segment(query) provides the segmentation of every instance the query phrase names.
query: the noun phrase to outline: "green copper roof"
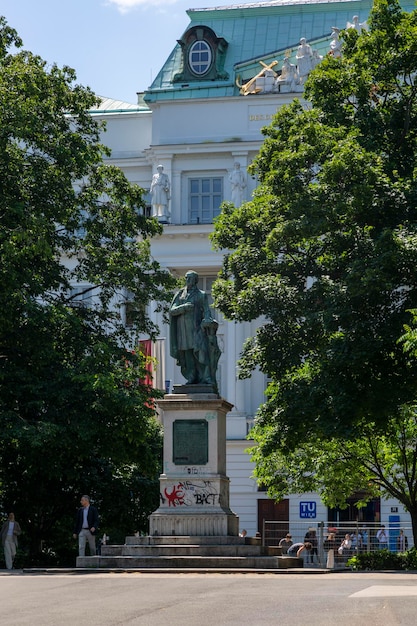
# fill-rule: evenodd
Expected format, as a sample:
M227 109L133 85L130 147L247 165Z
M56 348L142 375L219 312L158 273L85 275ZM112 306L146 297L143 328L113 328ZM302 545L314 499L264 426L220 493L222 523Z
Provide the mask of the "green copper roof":
M225 39L228 44L224 68L229 77L228 79L205 81L200 80L175 83L172 78L180 71L182 58L181 46L177 44L145 95L146 102L180 99L189 99L238 95L238 90L235 84L235 65L251 60L274 55L278 51L296 47L301 37L305 37L309 41L326 36L330 37L332 26L345 27L347 22L352 20L353 15L359 15L361 22L366 19L372 4L371 0L338 0L330 2L322 0L310 1L287 1L286 0L239 5L234 5L203 9L191 9L187 11L191 21L186 30L196 25L203 25L212 29L217 36Z
M301 37L305 37L309 43L320 40L321 49L325 48L326 37L330 43L331 27L345 28L347 23L352 21L353 15L358 15L361 23L367 19L373 0L274 0L243 5L239 4L209 8L189 9L187 13L191 20L186 32L192 27L202 25L211 29L218 38L223 38L228 44L225 56L224 73L228 78L209 80L188 80L181 82L173 80L181 71L182 55L181 45L177 44L145 95L144 100L148 103L165 100L192 99L238 95L239 91L235 83L237 76L242 74L242 68L246 68L245 76L259 72L259 60L267 61L282 58L287 49L296 50ZM406 0L407 6L403 6L405 10L415 9L414 3Z

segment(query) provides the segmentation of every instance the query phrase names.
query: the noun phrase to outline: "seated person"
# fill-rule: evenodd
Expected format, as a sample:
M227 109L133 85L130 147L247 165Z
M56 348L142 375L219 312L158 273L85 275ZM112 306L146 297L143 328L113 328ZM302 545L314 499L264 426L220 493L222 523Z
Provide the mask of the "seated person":
M282 549L282 554L286 554L288 550L293 544L292 538L291 534L287 533L287 535L279 541L279 545Z

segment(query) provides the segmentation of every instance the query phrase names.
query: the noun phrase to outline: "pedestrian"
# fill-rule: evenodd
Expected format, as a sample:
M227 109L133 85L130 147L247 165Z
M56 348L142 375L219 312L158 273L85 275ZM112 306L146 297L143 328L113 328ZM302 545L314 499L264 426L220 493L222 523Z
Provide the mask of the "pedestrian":
M307 556L306 560L307 564L311 558L312 565L314 562L314 555L316 555L318 563L318 542L315 528L309 528L304 537L304 542L310 542L312 547L311 550Z
M379 549L387 549L388 545L388 535L386 531L385 530L385 526L381 524L381 528L378 531L376 535L377 541L378 539Z
M406 551L408 548L408 539L406 535L405 537L404 530L400 528L399 535L397 538L397 551L402 552Z
M326 567L329 569L333 569L335 560L334 558L335 552L338 546L338 543L336 539L336 533L330 532L327 538L324 542L324 549L327 550L327 554Z
M362 536L360 532L356 530L356 531L352 533L350 537L351 539L351 548L353 552L358 552L361 546L362 542Z
M96 547L95 536L98 530L99 518L97 509L90 504L90 497L87 495L83 495L80 500L81 506L77 512L74 529L74 538L78 537L79 551L79 556L85 556L86 543L88 542L91 556L96 556Z
M361 530L362 540L361 551L366 552L364 551L369 551L369 538L368 531L366 527L367 526L363 526Z
M338 554L341 556L346 556L346 555L350 556L351 552L352 543L351 538L349 533L346 533L344 538L341 543L341 544L338 549Z
M18 545L18 541L17 537L21 534L21 529L19 523L15 519L14 513L10 512L7 519L2 526L0 533L5 559L7 570L12 570L15 556Z
M306 549L307 553L312 550L312 544L309 542L302 542L304 543L298 542L300 543L294 543L288 548L287 553L288 556L295 556L300 558Z

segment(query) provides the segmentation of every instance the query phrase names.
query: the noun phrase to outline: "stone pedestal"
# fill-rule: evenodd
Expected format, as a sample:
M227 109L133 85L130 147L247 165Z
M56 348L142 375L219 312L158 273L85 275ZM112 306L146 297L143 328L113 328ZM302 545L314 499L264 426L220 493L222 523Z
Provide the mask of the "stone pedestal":
M211 392L211 387L203 385L174 386L174 393L165 395L158 405L162 412L164 431L163 473L160 477L160 506L150 517L150 536L184 535L191 536L237 536L239 529L239 519L231 510L229 504L229 480L226 474L226 415L232 408L231 404Z

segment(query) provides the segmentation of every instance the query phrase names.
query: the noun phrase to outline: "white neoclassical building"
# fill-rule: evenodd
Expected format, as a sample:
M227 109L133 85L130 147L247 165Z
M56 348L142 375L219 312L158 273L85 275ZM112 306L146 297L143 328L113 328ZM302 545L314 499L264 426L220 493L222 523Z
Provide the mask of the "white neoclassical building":
M148 211L154 210L150 191L153 177L161 166L169 181L168 209L158 215L163 224L163 234L152 242L152 253L159 263L179 277L189 269L197 270L200 277L199 287L209 292L213 281L222 264L221 255L212 250L208 236L223 201L243 202L251 197L257 182L245 172L262 144L261 128L269 123L276 110L296 97L302 100L303 84L310 70L327 54L340 55L339 30L347 27L364 28L371 6L370 0L270 0L272 1L187 10L190 21L185 33L173 33L173 50L147 91L139 94L136 105L103 98L100 109L90 113L105 120L108 128L102 140L112 149L111 162L122 169L130 181L137 183L147 191ZM288 520L293 534L300 536L303 523L334 522L357 518L357 510L328 511L316 493L292 496L277 505L269 500L251 477L253 470L247 450L251 443L246 438L258 407L263 401L266 382L261 372L255 372L250 380L238 380L236 363L245 338L254 332L254 325L228 323L218 315L219 326L218 335L221 354L218 370L219 393L234 406L227 419L227 473L231 480L231 507L240 519L240 526L252 534L262 530L262 520ZM362 521L409 525L409 518L401 505L394 501L375 501L360 513ZM161 348L168 337L168 329L159 318L161 332L159 380L167 381L167 386L184 382L174 360Z

